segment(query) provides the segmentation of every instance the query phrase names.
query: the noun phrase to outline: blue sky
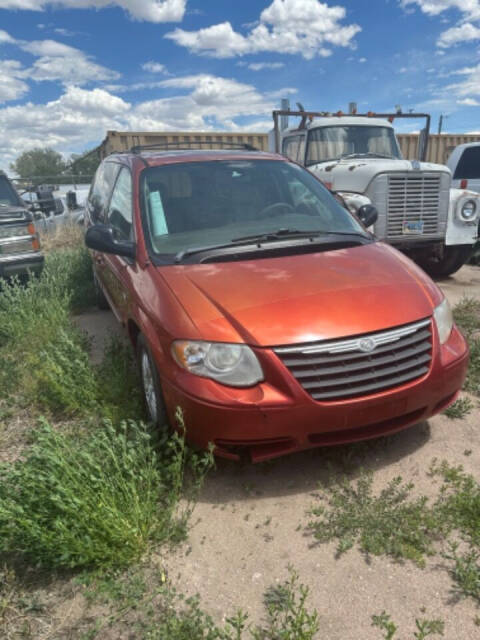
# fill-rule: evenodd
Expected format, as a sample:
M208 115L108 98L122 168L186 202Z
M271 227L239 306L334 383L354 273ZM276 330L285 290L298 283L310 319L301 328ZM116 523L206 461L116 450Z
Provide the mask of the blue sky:
M328 110L346 109L349 101L357 101L361 110L392 110L395 106L432 112L435 127L440 113L448 115L444 130L452 132L480 131L480 0L341 0L337 2L308 0L58 0L0 0L0 167L4 167L27 148L48 145L66 154L91 148L102 140L107 130L200 130L215 129L268 131L271 111L283 95L303 103L306 108ZM419 125L413 122L404 126L414 129Z

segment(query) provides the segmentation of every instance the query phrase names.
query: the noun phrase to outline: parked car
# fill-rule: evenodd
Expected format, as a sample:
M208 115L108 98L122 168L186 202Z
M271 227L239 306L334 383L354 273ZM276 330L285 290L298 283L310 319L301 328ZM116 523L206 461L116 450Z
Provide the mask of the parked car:
M63 187L58 188L56 185L43 184L31 188L27 191L23 193L23 199L28 208L32 211L35 219L38 230L43 233L53 232L60 227L65 225L76 224L83 226L84 222L84 205L86 197L88 193L88 187L84 187L77 191Z
M341 206L313 174L280 155L243 150L179 151L157 152L136 147L132 152L109 156L98 169L86 207L86 245L92 250L96 288L101 306L108 304L128 332L137 354L144 396L151 420L158 425L175 424L176 407L183 409L189 442L204 448L213 442L216 454L236 460L243 452L256 461L314 447L357 441L398 431L442 411L455 400L466 376L468 354L465 340L455 326L446 297L421 269L394 248L379 241L364 228L376 222L374 208L359 209L357 217Z
M480 210L480 195L470 190L452 188L450 169L445 166L425 162L429 133L430 116L426 114L404 113L383 114L375 118L373 113L353 114L295 111L274 111L274 129L270 136L270 147L305 166L322 180L331 189L343 197L348 208L355 212L362 205L369 203L374 205L380 214L374 228L377 237L403 251L433 277L446 277L456 272L469 259L476 241ZM403 159L392 123L401 118L425 118L427 123L419 142L420 161ZM282 117L299 116L300 124L280 130L278 118Z
M24 203L5 174L0 170L0 277L26 276L30 273L38 273L42 270L44 258L41 252L38 234L33 219L32 213L28 211Z

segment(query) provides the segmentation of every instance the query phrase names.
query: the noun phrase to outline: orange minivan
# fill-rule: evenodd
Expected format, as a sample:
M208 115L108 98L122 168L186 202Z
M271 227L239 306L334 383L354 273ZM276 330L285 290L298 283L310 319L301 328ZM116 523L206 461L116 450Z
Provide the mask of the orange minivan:
M92 250L95 284L100 305L109 305L128 333L137 353L145 401L151 420L160 426L174 425L176 407L183 408L189 442L203 448L213 442L217 455L237 459L244 453L257 461L313 447L357 441L395 432L440 412L454 401L466 377L468 354L466 342L454 324L450 307L442 292L418 266L392 247L377 241L367 229L376 219L372 206L358 210L356 217L346 210L312 173L281 156L243 149L183 151L136 148L130 152L111 155L100 164L88 198L86 244Z

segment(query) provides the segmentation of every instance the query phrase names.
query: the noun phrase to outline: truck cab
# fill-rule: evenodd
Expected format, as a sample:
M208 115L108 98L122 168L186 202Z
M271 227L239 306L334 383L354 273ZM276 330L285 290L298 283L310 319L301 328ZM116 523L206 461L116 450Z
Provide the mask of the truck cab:
M299 126L274 132L274 141L278 151L309 169L333 191L343 198L348 209L355 214L362 205L373 204L379 213L374 231L378 239L393 245L408 254L433 276L447 276L460 268L469 257L477 237L477 227L480 210L480 197L475 193L451 188L451 173L448 167L416 160L405 160L402 156L392 122L399 114L386 117L317 113L319 112L290 112L303 118Z
M32 213L28 210L5 174L0 171L0 277L8 277L17 276L24 277L31 273L38 273L42 270L44 258L41 252L38 234L33 221Z

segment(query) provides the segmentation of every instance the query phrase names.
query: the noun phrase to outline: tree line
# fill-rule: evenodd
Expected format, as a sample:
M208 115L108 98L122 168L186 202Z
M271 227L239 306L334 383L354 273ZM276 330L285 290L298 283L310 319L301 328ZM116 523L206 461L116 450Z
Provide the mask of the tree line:
M67 160L58 152L50 148L42 148L38 147L24 152L10 165L10 169L14 172L23 180L30 180L35 183L44 182L43 178L53 179L59 184L72 182L71 176L75 176L78 183L84 182L89 183L96 171L100 162L100 157L97 149L80 154L71 154Z

